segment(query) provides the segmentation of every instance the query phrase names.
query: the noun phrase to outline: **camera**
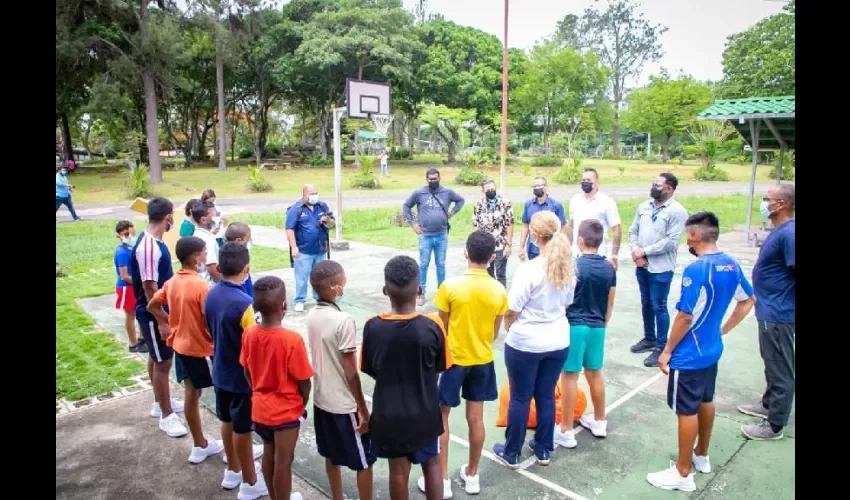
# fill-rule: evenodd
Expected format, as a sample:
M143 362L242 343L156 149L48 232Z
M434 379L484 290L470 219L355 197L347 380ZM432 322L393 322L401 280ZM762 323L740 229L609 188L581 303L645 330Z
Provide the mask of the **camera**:
M318 223L319 227L323 230L327 232L329 232L331 228L327 223L320 220ZM332 220L336 220L335 219L333 212L328 212L323 215L325 216Z

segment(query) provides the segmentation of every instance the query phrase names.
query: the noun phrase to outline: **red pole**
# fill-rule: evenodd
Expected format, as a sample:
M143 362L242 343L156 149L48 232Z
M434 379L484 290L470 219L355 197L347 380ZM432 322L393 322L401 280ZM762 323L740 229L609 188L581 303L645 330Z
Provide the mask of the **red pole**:
M505 11L504 22L504 32L502 86L502 107L501 122L500 187L500 191L504 194L506 186L506 165L507 143L507 123L508 101L508 30L509 8L509 0L504 0Z

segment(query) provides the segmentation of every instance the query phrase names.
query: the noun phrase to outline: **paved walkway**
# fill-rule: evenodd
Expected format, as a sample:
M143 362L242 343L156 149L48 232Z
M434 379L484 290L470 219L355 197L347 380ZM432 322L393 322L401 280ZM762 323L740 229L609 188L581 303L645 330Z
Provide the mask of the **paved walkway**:
M228 213L253 212L282 212L296 200L288 198L253 197L238 199L219 199L218 203ZM359 191L353 192L345 192L344 208L369 208L393 206L401 206L409 193L394 191L379 194ZM677 194L681 196L715 196L733 194L749 194L749 184L738 182L718 183L704 183L688 181L680 185ZM130 201L99 204L80 204L74 206L79 216L90 219L114 219L131 218L139 215L128 208ZM602 185L603 191L616 199L648 198L649 186L640 186ZM550 191L553 197L559 200L569 200L578 190L578 186L566 186L552 185ZM507 196L512 200L523 200L531 196L530 189L511 188L507 190ZM464 186L455 189L468 197L480 195L480 188ZM57 214L57 220L63 222L72 220L66 209L62 209ZM764 193L772 183L757 183L755 193ZM333 193L324 193L325 200L334 208ZM172 200L177 207L182 207L189 198Z

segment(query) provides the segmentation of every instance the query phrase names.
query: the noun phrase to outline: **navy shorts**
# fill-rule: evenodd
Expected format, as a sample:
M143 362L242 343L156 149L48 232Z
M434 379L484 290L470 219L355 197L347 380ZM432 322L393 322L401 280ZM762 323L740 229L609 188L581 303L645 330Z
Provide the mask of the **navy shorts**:
M216 402L216 416L222 422L232 424L234 432L238 434L247 434L252 432L251 407L251 394L234 393L220 388L215 388Z
M697 414L700 404L714 401L715 385L719 366L715 364L709 367L697 370L680 370L670 369L668 384L667 401L669 406L678 415L693 415Z
M412 453L399 453L377 447L373 447L373 452L377 457L387 459L406 458L413 464L417 465L422 464L439 455L440 450L438 437L431 444Z
M356 413L344 414L338 414L327 412L314 405L314 429L316 436L316 441L319 454L327 459L335 466L344 466L355 471L363 470L372 466L376 460L371 449L371 441L368 433L361 435L356 430L359 421Z
M177 360L175 364L175 372L178 383L182 383L186 378L190 381L193 388L198 389L208 388L213 386L210 368L211 358L187 356L179 353L175 353Z
M274 445L274 436L275 432L281 431L294 428L299 428L306 419L306 409L304 415L295 421L272 426L255 422L252 423L252 428L261 438L265 444Z
M498 392L494 362L482 365L464 366L454 365L440 375L439 382L439 396L440 404L452 408L459 406L461 397L465 400L474 402L493 401L498 400Z
M165 343L167 342L161 338L157 321L149 316L141 316L137 315L137 320L145 343L149 348L149 355L150 359L157 363L161 363L172 359L174 355L173 349Z

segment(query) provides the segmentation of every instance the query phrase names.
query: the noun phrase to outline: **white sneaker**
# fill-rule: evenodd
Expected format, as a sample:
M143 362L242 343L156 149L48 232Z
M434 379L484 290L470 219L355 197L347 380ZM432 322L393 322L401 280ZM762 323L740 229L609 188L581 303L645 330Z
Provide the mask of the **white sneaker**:
M693 463L695 470L701 473L711 473L711 468L710 462L708 456L700 456L694 453L693 458Z
M577 447L577 441L575 437L575 431L572 429L561 433L560 426L556 423L554 431L554 445L570 449Z
M222 489L229 490L235 489L237 487L242 483L242 471L235 472L225 468L224 477L221 484Z
M206 448L202 448L193 446L188 461L193 464L198 464L202 462L208 457L222 452L224 448L222 441L213 439L207 439L208 442Z
M170 437L181 437L186 435L188 431L180 418L175 412L164 418L160 418L159 423L159 428L163 431Z
M443 499L445 500L452 499L453 495L451 488L451 480L446 478L443 482ZM425 493L425 477L420 477L417 482L417 486L421 492ZM477 476L476 481L477 483Z
M466 475L466 471L469 464L464 464L460 469L460 477L463 482L466 493L470 495L475 495L480 493L480 479L479 481L480 473L473 476Z
M251 485L245 482L241 483L237 497L238 500L254 500L264 496L268 495L268 489L262 473L258 468L256 475L257 479L254 485ZM290 495L290 499L296 499L301 500L301 493L294 493Z
M304 308L304 303L296 303L294 307L294 311L297 312L303 312L305 307Z
M607 419L605 420L598 421L591 415L587 414L581 416L579 421L581 425L589 430L591 434L598 438L603 438L607 436Z
M262 444L254 444L253 447L253 459L256 460L260 458L263 455L264 447ZM222 460L224 464L228 464L228 459L226 453L222 455Z
M171 398L171 404L173 412L178 413L182 413L184 410L184 406L183 401ZM160 418L162 413L159 405L157 402L153 402L151 407L150 416L154 418Z
M423 295L419 295L417 299L417 305L421 307L425 305L426 299L424 293Z
M299 492L295 492L290 494L290 500L303 500L303 496Z
M681 476L674 462L672 462L669 468L662 471L647 474L646 478L649 483L658 488L670 491L677 490L691 492L696 490L696 486L694 480L694 473L692 472L685 477Z

